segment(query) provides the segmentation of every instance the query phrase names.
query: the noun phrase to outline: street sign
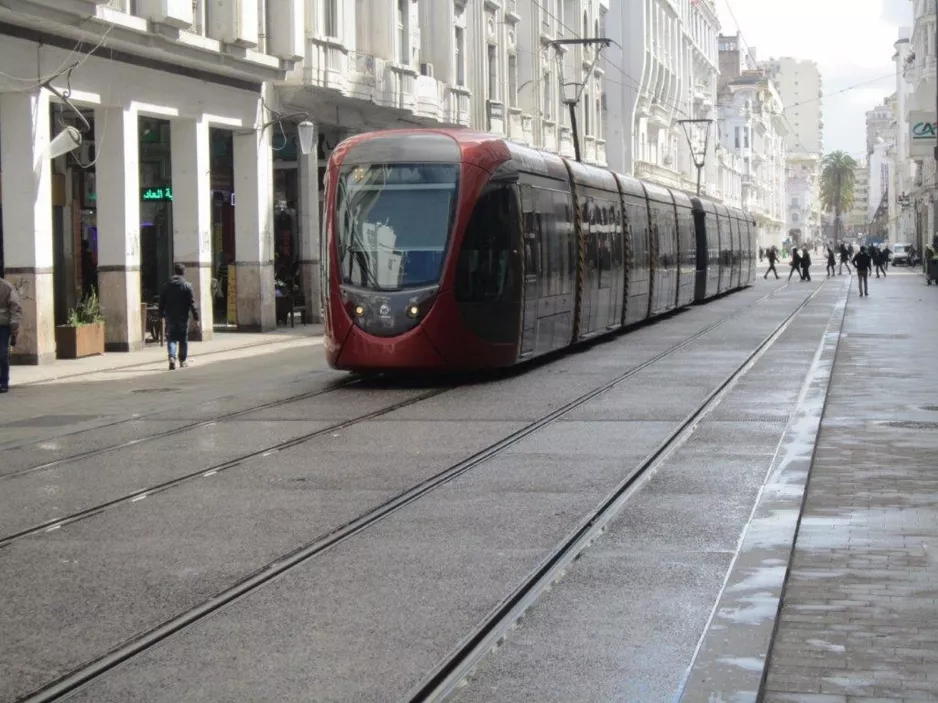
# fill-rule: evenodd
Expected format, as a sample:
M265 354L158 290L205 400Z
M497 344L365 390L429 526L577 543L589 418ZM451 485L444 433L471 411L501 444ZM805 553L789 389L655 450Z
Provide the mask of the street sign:
M912 111L910 115L910 157L925 157L932 156L938 143L938 124L933 113L922 111Z

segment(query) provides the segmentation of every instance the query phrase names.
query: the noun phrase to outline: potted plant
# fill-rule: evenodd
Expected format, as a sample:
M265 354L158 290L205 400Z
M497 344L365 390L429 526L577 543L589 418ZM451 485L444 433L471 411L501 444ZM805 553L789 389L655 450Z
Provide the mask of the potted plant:
M99 300L95 289L91 288L88 294L81 300L76 308L70 310L66 325L57 326L55 331L57 354L57 358L74 359L103 354L105 349L105 326Z

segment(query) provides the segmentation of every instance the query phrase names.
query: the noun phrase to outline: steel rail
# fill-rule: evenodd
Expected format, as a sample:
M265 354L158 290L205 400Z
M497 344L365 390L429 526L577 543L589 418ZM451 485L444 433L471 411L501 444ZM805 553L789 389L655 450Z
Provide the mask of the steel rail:
M499 646L513 626L551 585L559 580L571 563L603 533L610 522L617 516L631 496L666 458L684 442L704 416L708 414L792 324L797 316L820 292L827 285L825 281L773 330L685 419L588 514L514 590L404 698L410 702L447 700L461 687L485 656Z
M324 388L305 392L241 410L220 414L208 419L203 420L99 448L89 450L0 476L0 482L126 448L159 439L176 435L253 413L308 399L361 383L365 379L359 378L340 381ZM122 424L141 421L168 412L162 409L153 413L135 416L103 425L64 434L11 447L0 448L0 451L7 451L31 446L102 429L108 429Z
M66 516L52 519L0 538L0 550L18 541L41 533L54 531L63 527L94 516L122 504L135 502L199 478L207 478L236 467L249 460L268 455L299 445L317 437L345 429L450 391L452 386L432 390L368 413L324 427L242 455L218 464L208 467L123 495L119 497L70 514Z
M103 654L72 670L21 699L25 703L47 703L74 691L173 635L249 594L284 573L380 522L398 511L503 452L507 449L648 368L687 347L697 340L747 312L790 286L785 284L770 293L701 330L668 349L637 365L467 458L445 469L366 511L353 519L279 557L201 602L126 640ZM806 301L798 306L796 313L804 307Z

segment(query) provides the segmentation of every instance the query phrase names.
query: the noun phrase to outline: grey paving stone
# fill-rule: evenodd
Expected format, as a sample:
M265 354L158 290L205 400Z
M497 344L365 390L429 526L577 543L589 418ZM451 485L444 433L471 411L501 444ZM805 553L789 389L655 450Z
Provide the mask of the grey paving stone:
M934 402L938 379L933 353L938 343L938 324L933 297L920 295L921 280L915 277L896 277L879 284L901 299L904 315L894 316L895 301L880 297L850 301L817 450L774 646L769 662L766 701L803 700L806 651L829 671L845 666L845 674L819 679L821 692L858 701L938 700L938 617L938 474L935 470L938 434L920 424L935 421L934 412L922 409ZM894 367L899 359L903 368L916 370L895 384L877 381L878 370ZM827 627L827 635L808 628ZM817 647L819 640L830 643L830 648Z

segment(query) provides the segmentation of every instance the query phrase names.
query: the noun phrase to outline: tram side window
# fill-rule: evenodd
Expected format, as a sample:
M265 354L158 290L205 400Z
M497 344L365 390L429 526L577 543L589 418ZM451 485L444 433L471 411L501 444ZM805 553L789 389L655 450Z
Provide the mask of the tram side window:
M524 238L525 276L537 276L539 267L539 256L537 242L538 223L540 216L534 212L534 191L529 185L522 188L523 217L522 224Z
M642 270L648 268L647 214L644 203L630 199L626 203L626 208L631 234L632 260L632 268Z
M498 186L488 190L479 198L464 235L457 268L456 299L461 302L505 302L518 300L518 287L511 258L512 244L518 225L517 199L509 186Z
M682 259L682 265L691 269L696 269L696 248L695 225L692 209L682 206L678 206L678 217L680 237L680 243Z

